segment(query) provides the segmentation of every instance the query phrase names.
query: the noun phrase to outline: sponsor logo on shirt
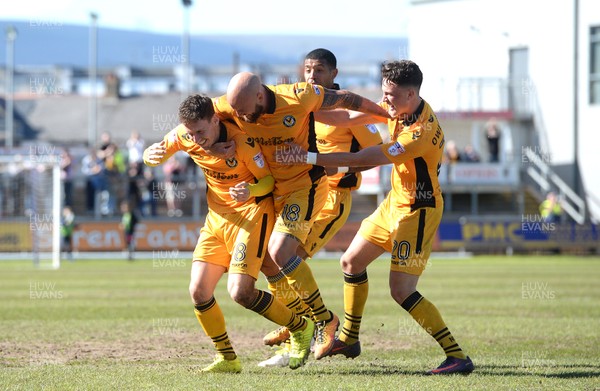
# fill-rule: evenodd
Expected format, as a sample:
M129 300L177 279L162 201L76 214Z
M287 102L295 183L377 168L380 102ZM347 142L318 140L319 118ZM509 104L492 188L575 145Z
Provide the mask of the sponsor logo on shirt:
M396 142L388 148L388 153L393 156L396 156L400 154L405 152L405 150L403 146L398 142Z

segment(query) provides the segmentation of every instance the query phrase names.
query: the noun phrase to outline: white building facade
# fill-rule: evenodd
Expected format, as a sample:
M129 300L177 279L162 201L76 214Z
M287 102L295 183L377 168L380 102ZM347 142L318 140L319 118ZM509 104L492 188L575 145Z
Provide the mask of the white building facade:
M523 110L529 114L540 137L540 150L550 165L571 165L578 160L582 182L579 186L579 193L586 191L590 209L597 214L595 200L600 198L599 150L600 130L597 120L600 116L600 0L558 0L550 2L541 0L412 0L408 27L409 49L407 57L416 62L425 74L421 94L437 112L495 112Z

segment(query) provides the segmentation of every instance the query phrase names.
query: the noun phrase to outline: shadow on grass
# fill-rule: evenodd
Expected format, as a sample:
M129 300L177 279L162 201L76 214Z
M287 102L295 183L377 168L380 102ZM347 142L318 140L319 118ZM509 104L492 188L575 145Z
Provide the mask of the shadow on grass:
M514 365L483 365L477 366L477 363L473 375L492 376L513 376L517 377L530 376L553 378L591 378L600 377L600 365L578 365L578 364L547 367L526 368ZM264 371L274 375L278 375L287 376L291 374L306 375L306 374L317 375L342 375L365 376L399 375L410 376L426 376L427 369L421 370L416 370L401 368L393 364L377 364L369 363L363 367L353 367L349 366L345 367L322 365L315 363L309 363L304 367L291 372L286 368L271 368Z
M515 365L482 365L476 366L476 373L481 375L502 376L538 376L552 378L581 378L600 377L600 365L582 364L569 364L565 365L554 365L548 366L526 367Z

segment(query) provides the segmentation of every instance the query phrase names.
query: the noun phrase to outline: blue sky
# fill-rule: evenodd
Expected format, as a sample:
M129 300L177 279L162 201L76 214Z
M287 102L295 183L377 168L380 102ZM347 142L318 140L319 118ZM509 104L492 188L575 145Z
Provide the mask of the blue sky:
M190 13L192 34L266 34L355 36L368 37L393 37L406 36L407 6L409 0L395 0L384 3L369 3L363 0L258 0L254 1L242 0L194 0ZM130 0L19 0L3 8L0 19L16 19L37 24L88 24L90 12L96 12L99 17L98 22L100 26L178 34L183 30L183 13L181 0L162 0L152 1Z

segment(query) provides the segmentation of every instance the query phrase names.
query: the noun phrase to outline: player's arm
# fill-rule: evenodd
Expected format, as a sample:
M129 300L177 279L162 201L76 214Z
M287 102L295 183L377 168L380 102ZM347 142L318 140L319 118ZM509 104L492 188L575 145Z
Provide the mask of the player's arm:
M390 117L387 111L376 103L355 93L345 90L336 90L324 88L324 95L320 110L324 110L345 109L363 113L372 117L382 118L378 121L376 120L371 122L381 122L381 120L386 120Z
M143 156L143 160L145 164L151 167L157 166L163 163L169 159L175 152L179 151L179 144L172 144L170 145L164 140L159 143L155 143L148 147L144 152Z
M354 153L348 152L321 154L315 154L311 158L307 152L305 159L310 163L310 159L316 159L315 165L331 167L331 166L340 167L363 167L368 166L372 167L381 165L390 164L391 162L383 152L380 146L372 146Z
M315 121L334 126L343 127L350 127L369 124L386 122L389 117L385 117L354 111L340 109L320 111L314 113Z
M279 149L275 155L275 160L289 165L303 163L311 164L326 167L358 167L375 166L389 164L390 160L383 152L381 146L374 146L366 148L357 152L341 152L322 154L320 153L308 152L300 146L296 144L289 144L289 147Z
M364 126L354 126L349 128L350 131L355 139L357 140L361 150L372 146L384 144L380 133L378 129L374 124L368 124ZM357 167L350 167L348 173L355 173L365 171L377 167L373 165Z
M404 133L399 136L397 140L393 140L388 143L381 145L377 145L366 148L354 153L347 152L341 153L320 154L306 151L297 144L293 144L286 148L282 148L276 152L276 159L284 164L296 164L300 162L328 167L353 167L376 166L392 163L397 164L402 164L410 160L422 155L425 150L431 146L431 140L424 136L413 139L411 133Z
M373 166L351 167L343 167L339 166L341 167L325 167L325 171L327 176L331 176L342 173L356 173L364 171L366 171L375 167L377 166Z

